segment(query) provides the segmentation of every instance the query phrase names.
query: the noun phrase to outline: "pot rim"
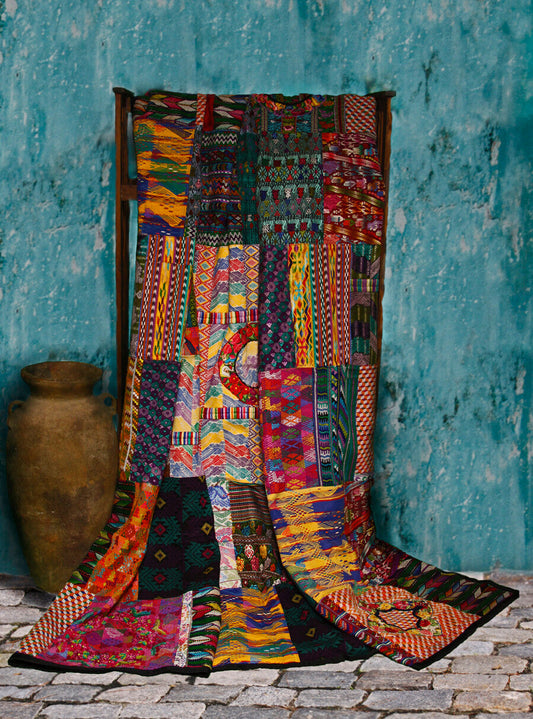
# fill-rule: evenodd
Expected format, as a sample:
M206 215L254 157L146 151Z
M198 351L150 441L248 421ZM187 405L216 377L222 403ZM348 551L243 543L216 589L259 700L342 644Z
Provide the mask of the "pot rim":
M56 361L46 361L26 366L21 369L21 377L28 385L33 386L37 385L41 387L58 387L67 383L72 387L76 387L91 386L101 379L103 373L102 369L88 363L76 361L62 360Z

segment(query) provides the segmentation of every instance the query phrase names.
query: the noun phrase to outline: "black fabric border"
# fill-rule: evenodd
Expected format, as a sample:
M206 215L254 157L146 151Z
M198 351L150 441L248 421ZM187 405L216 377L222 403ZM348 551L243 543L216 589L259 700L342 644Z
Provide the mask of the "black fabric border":
M188 668L184 668L172 666L150 670L127 667L107 667L97 668L74 664L69 666L57 664L40 659L22 652L16 652L8 659L8 665L12 667L38 669L60 673L74 672L79 673L94 674L107 673L115 671L122 673L136 674L144 676L153 676L168 673L206 677L211 673L211 670Z
M319 666L326 666L318 657L316 661L304 662L242 664L233 664L214 667L209 670L197 670L170 666L154 670L146 670L123 667L107 667L97 668L75 665L67 666L53 663L17 651L7 660L10 667L37 669L59 673L66 673L71 672L91 674L109 673L114 671L145 676L154 676L167 673L179 675L207 677L213 673L219 673L223 671L266 669L285 669L297 667L299 668ZM362 662L379 653L373 647L368 647L368 656L357 658L348 659L344 656L328 661L327 664L339 664L345 661L357 661Z

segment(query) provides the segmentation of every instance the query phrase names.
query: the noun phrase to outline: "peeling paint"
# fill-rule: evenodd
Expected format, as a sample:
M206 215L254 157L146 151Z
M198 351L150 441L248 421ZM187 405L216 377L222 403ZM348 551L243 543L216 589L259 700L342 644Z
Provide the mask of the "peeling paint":
M18 8L18 5L17 0L5 0L5 10L7 14L9 17L14 18L15 15Z
M402 234L404 232L407 220L403 208L400 208L395 211L394 218L395 225L399 233Z

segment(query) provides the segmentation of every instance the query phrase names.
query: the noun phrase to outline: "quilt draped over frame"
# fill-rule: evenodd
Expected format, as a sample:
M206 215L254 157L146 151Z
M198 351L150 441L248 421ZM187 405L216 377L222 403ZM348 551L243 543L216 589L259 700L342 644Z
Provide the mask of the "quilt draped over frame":
M516 591L433 567L376 538L368 498L373 475L373 440L378 362L378 331L385 190L376 148L375 99L371 96L189 95L154 91L134 100L134 137L137 153L139 225L131 347L121 433L120 474L111 518L80 565L10 663L79 671L110 670L203 674L233 667L308 665L367 657L376 651L404 665L420 669L443 655L515 598Z

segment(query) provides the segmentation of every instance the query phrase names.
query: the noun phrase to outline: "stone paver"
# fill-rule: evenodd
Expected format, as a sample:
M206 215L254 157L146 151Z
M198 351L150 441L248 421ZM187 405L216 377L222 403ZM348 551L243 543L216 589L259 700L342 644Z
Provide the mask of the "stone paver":
M418 712L414 713L406 712L400 713L392 713L387 715L387 719L468 719L468 715L454 714L450 714L438 712ZM492 719L496 719L494 716Z
M489 673L510 674L516 674L524 671L527 664L526 660L515 657L496 656L484 657L471 657L467 656L454 659L452 665L452 672L459 673L466 673L485 674Z
M202 719L288 719L290 715L289 710L279 708L273 709L269 708L253 707L253 710L248 707L236 707L232 706L230 710L227 706L215 705L217 706L209 706L202 715Z
M3 643L1 648L3 652L8 652L11 654L18 652L20 645L20 639L9 639Z
M0 689L0 700L7 699L27 699L31 697L37 692L39 688L34 686L25 687L9 686L2 686Z
M412 691L407 690L403 691L373 691L363 704L371 709L384 710L413 710L417 709L424 710L434 710L447 709L451 707L453 695L453 690L426 690Z
M19 624L34 623L39 619L42 613L39 609L25 606L9 607L0 606L0 624L11 624L15 623Z
M85 703L91 701L100 690L100 687L85 685L74 685L63 684L59 685L51 685L44 687L38 691L34 698L39 701L52 702L66 702Z
M437 673L442 673L448 670L450 666L452 660L447 658L436 661L428 667L420 671L427 672L434 674Z
M301 691L296 700L295 704L298 708L303 706L312 707L330 707L334 708L338 707L355 708L363 699L365 695L362 691L356 689L352 690L315 690L311 689Z
M436 676L433 683L433 689L475 690L502 690L506 687L508 680L508 676L501 674L474 674L447 674Z
M514 607L518 609L521 608L530 608L533 603L533 597L528 593L522 591L520 596L514 603Z
M0 573L0 588L5 589L11 588L14 589L22 589L26 591L32 591L36 589L34 581L28 575L9 575L11 574Z
M283 688L271 687L247 687L231 704L231 706L248 706L255 705L262 706L289 707L293 702L298 693L295 690Z
M356 688L368 691L379 689L426 689L431 687L434 678L429 674L417 672L413 670L408 672L376 671L372 671L361 674L356 684Z
M293 671L289 669L282 677L278 686L292 688L324 688L349 689L356 680L354 674L347 672L322 672L316 671L307 673L303 671Z
M380 715L377 713L365 711L366 712L350 711L348 715L345 710L339 710L312 708L299 708L291 715L291 719L376 719Z
M363 660L348 660L342 662L303 667L296 666L289 668L291 672L336 672L346 672L353 673L359 670L363 664Z
M483 628L490 628L494 627L499 628L505 628L512 629L517 627L519 621L517 617L509 614L501 613L503 614L498 615L491 620L485 624Z
M19 627L12 633L11 638L19 639L22 638L28 634L31 630L33 626L34 625L24 625Z
M533 606L523 607L519 607L515 608L514 605L511 605L510 616L515 616L521 619L533 619Z
M520 691L533 691L533 673L526 673L528 674L516 675L510 677L510 689Z
M523 712L528 710L531 705L531 695L529 692L501 691L479 691L477 692L460 692L455 698L453 706L455 710L470 712L490 708L491 711L516 711Z
M517 629L509 629L493 627L491 628L481 628L475 632L476 639L484 641L491 641L497 643L524 643L533 641L533 630Z
M136 686L132 685L106 689L96 697L96 701L124 703L138 703L157 702L169 691L170 687L163 685L152 685Z
M248 686L252 685L257 686L269 686L279 677L280 671L272 669L254 669L252 670L230 670L223 672L214 672L208 677L199 677L195 679L195 684L202 684L239 685Z
M202 703L183 702L179 704L168 704L164 705L158 704L131 704L121 710L120 719L199 719L204 716L206 705ZM232 719L228 714L226 719ZM230 711L226 707L226 712Z
M381 655L376 654L363 662L360 669L362 672L375 670L396 671L409 671L409 668L403 665L398 664L387 658Z
M223 703L235 699L244 688L237 685L200 685L192 686L188 684L182 684L174 688L161 700L164 702L214 702Z
M48 719L119 719L121 709L120 705L104 704L99 705L92 703L87 705L57 704L52 704L41 710L39 717L45 717Z
M122 685L135 685L158 684L162 684L170 686L180 685L184 683L190 683L192 679L190 676L173 673L165 673L154 675L148 677L143 675L127 673L118 676L118 683ZM96 676L95 677L94 681L102 682L97 680ZM116 677L108 683L112 683ZM115 672L112 674L115 675L119 673Z
M533 660L533 643L529 644L517 645L512 645L504 646L498 649L498 654L502 656L519 657L528 660Z
M25 591L20 589L0 589L0 606L3 607L12 606L16 606L20 604L22 600L25 596Z
M55 597L55 595L44 592L36 590L31 590L26 593L24 599L24 605L29 606L36 607L43 610L47 608L52 602Z
M103 685L108 685L113 683L121 676L120 672L112 671L114 672L90 673L67 672L58 674L51 682L53 684L80 684Z
M447 656L451 658L459 656L480 655L491 655L494 649L494 643L488 641L468 640L458 646L447 655Z
M0 701L0 717L3 719L34 719L39 713L42 707L42 704L36 703L26 703L6 702Z
M0 685L28 686L43 685L49 683L55 675L49 672L33 669L28 669L9 667L5 667L0 672Z

